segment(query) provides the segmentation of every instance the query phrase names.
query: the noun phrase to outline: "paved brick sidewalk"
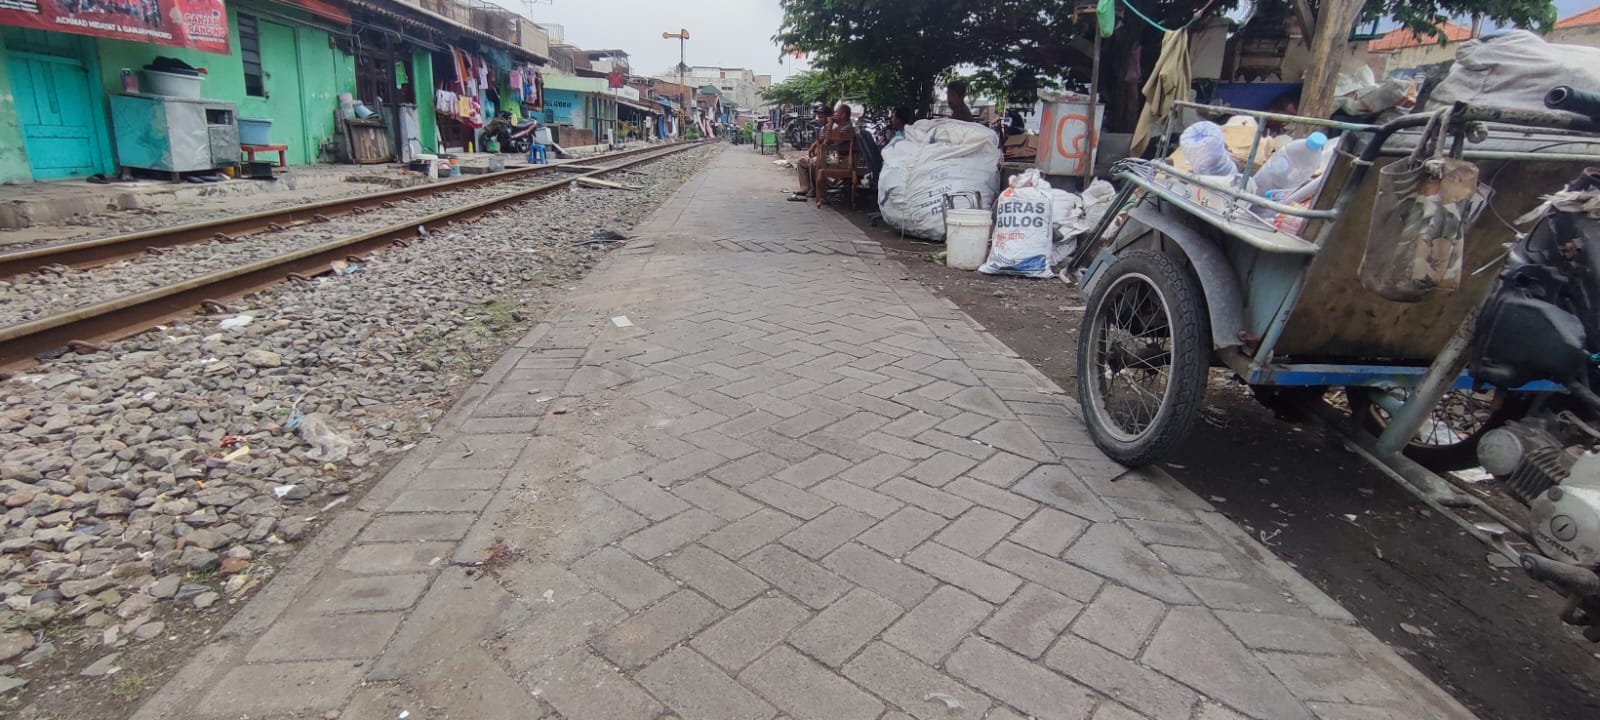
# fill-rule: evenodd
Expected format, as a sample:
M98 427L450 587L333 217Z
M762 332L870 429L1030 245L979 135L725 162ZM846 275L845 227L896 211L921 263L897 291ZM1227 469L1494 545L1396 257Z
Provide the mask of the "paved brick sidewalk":
M1070 399L961 312L906 278L839 215L782 199L788 175L744 150L725 150L570 298L571 305L505 355L440 424L439 437L417 448L356 507L338 517L135 717L141 718L339 717L351 720L458 718L858 718L1332 719L1472 717L1327 599L1202 501L1164 477L1123 472L1091 447Z

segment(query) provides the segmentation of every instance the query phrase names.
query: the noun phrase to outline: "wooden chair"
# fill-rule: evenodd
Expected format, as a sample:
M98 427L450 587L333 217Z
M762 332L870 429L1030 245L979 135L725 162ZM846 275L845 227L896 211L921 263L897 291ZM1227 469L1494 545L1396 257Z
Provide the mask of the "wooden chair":
M821 146L818 150L818 156L814 161L813 182L818 208L823 204L827 189L827 180L847 180L846 192L851 210L856 208L856 190L861 178L861 170L857 165L856 142L853 136L850 142L842 148L835 146ZM843 151L842 163L835 165L827 165L823 162L830 149Z

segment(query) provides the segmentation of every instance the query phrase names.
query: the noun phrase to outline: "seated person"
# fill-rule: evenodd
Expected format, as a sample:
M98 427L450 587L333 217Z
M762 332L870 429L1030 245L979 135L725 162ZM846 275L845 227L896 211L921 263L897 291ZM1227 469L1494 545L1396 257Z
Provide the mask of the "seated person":
M834 112L830 122L823 125L807 156L797 161L797 173L801 189L790 196L789 201L802 202L815 197L816 189L813 185L813 171L819 164L823 166L842 166L850 154L850 145L855 142L855 129L851 121L852 110L849 106L841 103Z
M487 152L488 141L492 139L498 143L498 152L505 153L511 153L512 125L510 112L503 110L496 113L491 121L482 128L480 136L480 151Z
M905 128L913 122L910 108L902 107L895 107L888 121L889 132L884 142L885 146L895 139L905 137Z
M968 122L976 122L974 114L967 104L966 99L968 88L967 82L958 80L950 82L947 86L947 103L950 109L950 117L956 120Z

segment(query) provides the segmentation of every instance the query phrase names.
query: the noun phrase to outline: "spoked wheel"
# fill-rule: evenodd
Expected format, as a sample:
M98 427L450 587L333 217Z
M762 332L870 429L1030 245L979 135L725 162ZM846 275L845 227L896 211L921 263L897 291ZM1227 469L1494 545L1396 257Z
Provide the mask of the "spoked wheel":
M1524 414L1527 405L1524 398L1499 390L1478 391L1470 390L1453 390L1445 396L1424 421L1405 449L1404 454L1421 465L1435 471L1454 471L1478 466L1477 445L1484 433ZM1352 413L1366 431L1377 437L1387 427L1390 415L1374 398L1375 394L1388 393L1396 404L1405 401L1408 391L1401 389L1387 391L1351 389L1348 393Z
M1103 452L1123 465L1140 466L1164 458L1183 441L1194 425L1203 403L1211 350L1205 303L1196 277L1165 254L1141 249L1125 252L1106 271L1088 302L1078 349L1079 395L1092 437Z

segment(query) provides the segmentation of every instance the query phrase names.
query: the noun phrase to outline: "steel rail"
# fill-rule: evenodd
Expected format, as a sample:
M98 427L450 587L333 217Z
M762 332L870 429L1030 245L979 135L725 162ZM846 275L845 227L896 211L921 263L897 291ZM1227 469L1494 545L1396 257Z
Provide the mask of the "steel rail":
M0 328L0 368L14 371L34 364L38 355L80 343L91 347L142 332L198 308L256 292L293 277L307 277L330 272L334 261L358 259L360 254L415 237L451 223L473 220L490 212L566 186L578 178L595 177L676 154L702 143L683 143L620 163L578 174L567 175L553 181L385 227L123 297Z
M276 231L299 225L324 221L335 216L366 212L403 200L507 181L517 181L570 167L580 172L592 169L588 164L627 157L660 149L657 145L584 158L573 163L528 166L345 198L322 201L242 215L85 240L0 253L0 280L50 266L91 267L134 257L153 250L220 239L228 241L264 231Z

